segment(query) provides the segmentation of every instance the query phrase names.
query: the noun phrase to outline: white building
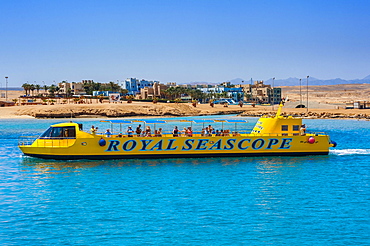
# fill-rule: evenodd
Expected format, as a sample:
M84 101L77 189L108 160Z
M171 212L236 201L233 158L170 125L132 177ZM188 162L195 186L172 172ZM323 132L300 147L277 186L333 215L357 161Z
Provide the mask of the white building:
M152 88L155 82L159 84L159 81L149 81L142 79L143 80L139 80L135 78L129 78L127 79L121 83L121 88L124 89L128 90L128 94L135 95L140 93L140 90L144 88L145 87Z

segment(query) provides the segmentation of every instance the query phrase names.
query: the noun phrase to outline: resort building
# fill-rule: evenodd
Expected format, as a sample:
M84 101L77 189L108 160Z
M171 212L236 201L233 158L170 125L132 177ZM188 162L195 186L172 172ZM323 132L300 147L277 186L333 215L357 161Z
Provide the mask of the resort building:
M83 82L71 82L73 83L66 82L64 81L58 84L59 89L59 93L65 95L70 93L73 95L85 95L86 93L84 89L84 81L88 81L86 80L81 81Z
M163 91L167 89L169 87L166 85L161 84L158 82L154 82L153 86L151 87L145 87L141 89L140 88L140 93L139 95L138 93L136 97L140 99L147 99L162 98L163 96Z
M143 80L139 80L135 78L129 78L127 79L121 83L121 87L122 89L126 89L128 92L127 94L136 96L136 94L140 94L140 90L146 87L151 88L153 87L154 83L158 83L159 85L159 81L149 81L142 79Z
M231 87L231 86L230 82L225 82L220 85L213 86L211 85L207 85L202 88L197 88L200 89L203 93L212 94L221 94L226 98L230 98L237 102L242 99L243 99L244 95L243 89L239 87Z
M242 88L244 95L244 100L246 101L260 103L268 103L279 104L281 101L281 88L275 88L277 87L272 88L271 85L267 85L262 81L254 81L254 84L250 84L236 85L236 87L238 87Z

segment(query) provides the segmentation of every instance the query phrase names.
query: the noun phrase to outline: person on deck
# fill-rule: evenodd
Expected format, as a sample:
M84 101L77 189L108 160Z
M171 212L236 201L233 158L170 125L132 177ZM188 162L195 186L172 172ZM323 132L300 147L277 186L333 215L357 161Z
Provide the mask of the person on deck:
M141 125L140 123L136 129L137 138L138 136L139 138L142 132Z
M128 137L133 137L133 134L134 132L131 126L129 126L127 130L127 133Z
M145 137L151 137L151 130L150 126L146 126L145 133Z
M111 137L112 134L108 128L105 133L104 133L106 137Z
M301 124L300 132L301 137L302 136L306 135L306 125L304 124L302 126Z
M93 124L90 130L92 134L96 134L96 133L98 129L98 127L95 128Z
M189 127L187 129L187 135L188 137L192 137L193 134L192 129L193 128Z
M181 130L182 136L187 137L188 136L187 133L187 129L185 126L182 131Z
M159 128L156 133L155 136L158 137L162 137L162 128Z
M179 135L179 131L177 126L175 126L175 128L173 130L173 137L178 137Z

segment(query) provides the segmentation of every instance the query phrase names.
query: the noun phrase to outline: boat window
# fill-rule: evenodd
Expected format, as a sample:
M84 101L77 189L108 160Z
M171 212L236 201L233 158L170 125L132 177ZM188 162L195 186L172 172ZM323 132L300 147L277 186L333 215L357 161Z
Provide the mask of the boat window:
M52 131L52 127L50 127L39 137L42 138L50 137L51 131Z
M67 127L51 127L43 133L40 137L41 138L75 138L76 136L75 126L69 126Z
M293 125L293 131L299 131L300 130L300 126L298 125Z
M288 131L288 125L282 125L282 126L281 130L284 131Z

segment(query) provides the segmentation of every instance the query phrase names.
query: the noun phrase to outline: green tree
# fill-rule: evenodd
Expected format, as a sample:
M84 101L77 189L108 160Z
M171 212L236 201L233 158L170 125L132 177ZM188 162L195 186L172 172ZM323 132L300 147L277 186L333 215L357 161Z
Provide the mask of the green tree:
M29 89L31 93L32 91L32 96L34 96L34 90L36 89L34 84L30 84Z
M121 87L120 92L121 93L124 95L125 95L129 92L128 91L127 89L122 89Z
M49 87L46 85L44 85L43 88L45 92L45 94L47 94Z
M57 89L57 86L53 84L47 88L49 89L48 90L51 96L55 96L55 93Z
M121 88L118 84L111 81L109 82L110 90L110 91L115 92L119 92Z
M89 81L91 82L84 82L84 86L83 84L84 89L86 92L86 94L91 95L93 94L93 91L101 91L101 83L96 83L98 82Z
M37 92L37 95L39 95L39 90L40 92L41 87L38 83L37 85L36 83L35 88Z
M66 93L66 95L68 98L72 96L72 89L70 88L69 87Z
M26 83L25 82L22 86L22 87L25 91L25 94L27 95L30 93L28 93L30 90L30 84Z

